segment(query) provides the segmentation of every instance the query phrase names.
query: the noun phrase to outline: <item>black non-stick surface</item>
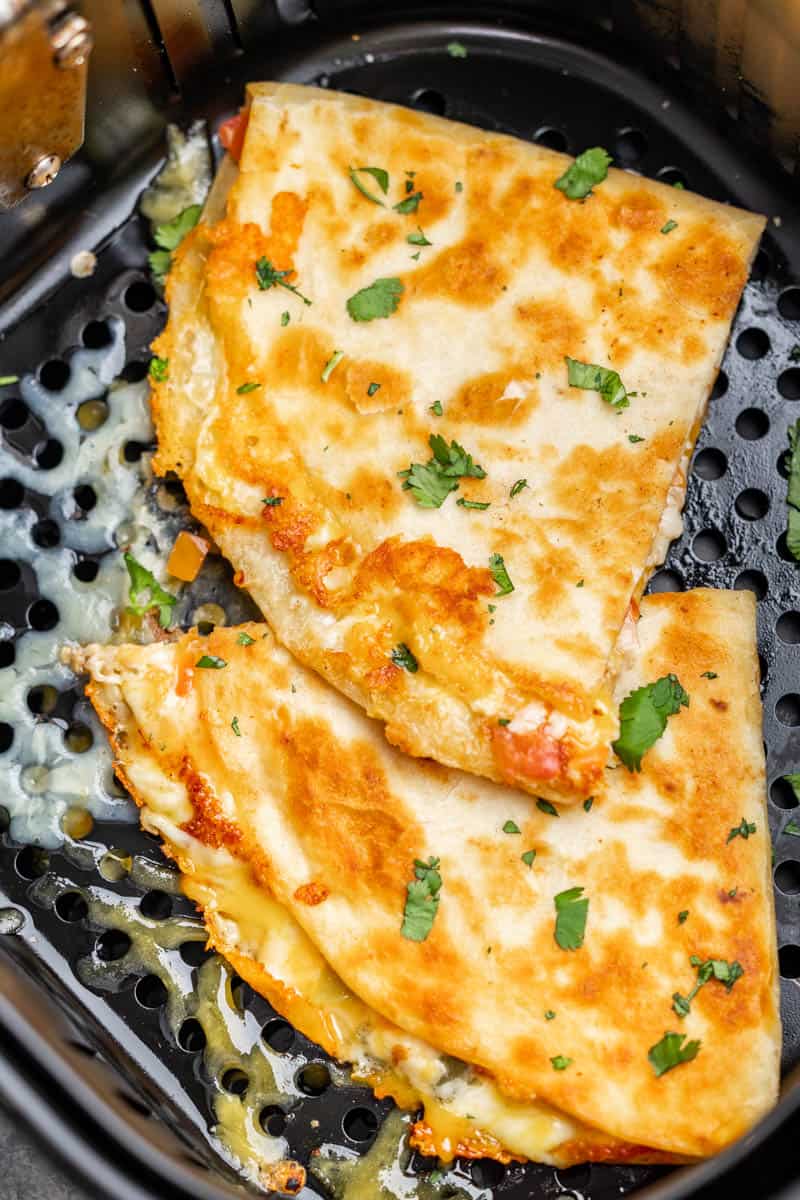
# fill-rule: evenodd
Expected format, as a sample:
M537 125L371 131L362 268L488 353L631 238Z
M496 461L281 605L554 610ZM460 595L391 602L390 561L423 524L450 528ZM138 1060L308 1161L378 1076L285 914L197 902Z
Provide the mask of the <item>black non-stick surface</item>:
M771 220L743 299L692 467L686 510L686 529L650 586L662 590L702 585L751 588L758 597L770 821L775 849L775 882L787 1070L800 1058L800 914L800 840L782 832L797 803L781 776L800 767L800 587L797 567L784 550L787 428L800 416L800 363L791 356L800 339L800 288L791 200L779 185L719 141L663 90L601 56L566 43L497 28L492 22L456 30L431 24L361 32L360 40L295 37L282 56L242 64L237 77L219 81L215 93L215 116L236 104L242 79L284 76L404 103L573 152L598 143L610 148L620 166L685 185L706 195L767 210ZM148 343L164 322L164 305L147 288L145 223L133 214L102 247L98 271L92 280L67 279L48 301L27 314L5 339L2 358L20 373L69 356L89 323L117 315L126 323L128 374L134 377L148 358ZM99 882L58 852L43 860L0 837L0 888L15 905L30 909L35 928L65 972L96 944L97 931L30 902L31 875L48 868L77 888ZM626 1194L661 1174L658 1169L583 1166L559 1172L543 1167L481 1163L462 1168L465 1176L509 1199L577 1193L598 1200ZM130 986L102 1000L122 1018L126 1048L141 1063L143 1046L151 1048L193 1103L207 1112L207 1090L193 1055L176 1046L158 1009L143 1007ZM342 1119L356 1105L381 1116L387 1108L362 1089L332 1088L297 1105L286 1128L294 1154L303 1162L321 1142L336 1142L360 1151L370 1144L343 1134ZM0 417L4 438L24 457L40 449L47 434L19 423L13 392L5 391ZM28 610L39 594L32 582L0 594L0 616L24 637ZM132 826L97 826L92 837L153 858L159 853L153 843ZM44 517L48 500L30 492L21 497L0 483L0 502L30 504ZM317 1061L325 1057L298 1034L291 1049ZM265 1023L273 1015L265 1001L246 992L246 1001ZM467 59L449 57L444 46L456 36L469 48ZM153 1087L147 1103L170 1115ZM54 716L65 721L74 695L64 701ZM133 309L126 300L135 281L142 281ZM207 1160L201 1139L195 1149Z

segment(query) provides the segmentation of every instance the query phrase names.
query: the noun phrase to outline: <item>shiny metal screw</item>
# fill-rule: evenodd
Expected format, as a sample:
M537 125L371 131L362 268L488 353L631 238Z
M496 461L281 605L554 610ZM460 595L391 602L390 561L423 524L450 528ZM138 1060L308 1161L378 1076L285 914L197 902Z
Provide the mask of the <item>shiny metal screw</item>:
M55 64L60 68L67 69L82 65L87 59L93 46L93 38L89 22L83 17L77 14L71 13L61 22L51 36Z
M59 173L62 163L59 156L51 154L42 156L35 164L26 178L25 185L28 189L37 189L45 187L52 183Z

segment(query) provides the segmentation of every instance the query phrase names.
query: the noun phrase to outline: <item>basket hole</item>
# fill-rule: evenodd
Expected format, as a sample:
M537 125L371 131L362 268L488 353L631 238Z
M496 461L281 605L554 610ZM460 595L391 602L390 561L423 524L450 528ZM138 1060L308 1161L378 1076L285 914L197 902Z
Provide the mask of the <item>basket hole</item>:
M423 88L414 92L411 97L411 102L416 109L435 115L443 116L447 108L447 101L443 93L435 89Z
M45 631L53 629L57 625L59 618L59 613L55 604L45 598L41 598L33 603L28 610L27 618L32 629L39 631Z
M207 1039L201 1023L192 1017L182 1023L177 1035L178 1046L188 1053L198 1053L205 1049Z
M10 667L14 663L16 655L14 642L7 640L0 642L0 669L4 669Z
M735 501L735 509L739 516L747 520L758 520L765 516L769 508L769 497L759 489L751 488L743 491L738 495Z
M4 722L0 722L0 754L6 753L12 746L14 738L14 732L13 727L9 724Z
M710 397L711 400L716 400L720 398L727 392L729 384L727 373L722 368L718 372L711 390Z
M259 1115L259 1121L264 1132L273 1137L279 1137L284 1133L287 1123L287 1118L285 1112L278 1105L271 1105L262 1109Z
M19 507L23 502L25 493L23 485L17 480L11 478L7 478L0 481L0 509L11 510Z
M93 488L87 484L82 484L75 488L73 492L73 497L78 507L85 512L91 511L95 507L97 500L96 494Z
M92 731L86 724L79 722L73 722L68 727L64 736L65 745L72 753L79 754L85 753L92 747L94 740Z
M777 865L774 872L775 884L782 893L792 895L800 893L800 862L793 860L785 860Z
M152 890L143 897L139 906L141 913L150 919L161 920L168 918L171 914L173 905L172 899L166 892L159 890Z
M800 320L800 287L792 286L783 291L778 300L778 310L781 316L789 320Z
M770 424L767 414L758 408L748 408L739 414L736 420L735 426L737 434L745 440L757 440L763 437L768 433Z
M141 1007L148 1009L156 1009L164 1006L167 1000L167 990L162 980L157 976L152 974L143 977L138 980L134 988L134 997Z
M50 391L62 391L70 379L71 372L69 364L59 359L53 359L43 364L39 371L39 381L43 387Z
M186 964L197 968L207 961L212 957L213 951L207 949L203 940L187 941L182 943L179 948L180 956Z
M670 569L662 569L655 572L650 581L649 591L654 593L673 592L680 592L685 590L685 582L681 576L677 571Z
M727 459L723 452L714 448L709 448L698 453L694 461L693 470L696 475L705 480L710 481L717 480L723 476L727 467Z
M775 706L775 715L778 721L785 726L790 727L797 727L800 723L800 694L794 693L788 693L778 699Z
M505 1169L503 1165L492 1159L480 1159L472 1162L471 1167L472 1182L477 1186L484 1188L493 1188L499 1185L505 1176Z
M301 1069L297 1074L295 1080L297 1086L306 1096L318 1096L324 1093L330 1085L331 1079L329 1070L324 1063L310 1063Z
M800 400L800 368L789 368L781 373L778 379L777 385L779 394L785 399L792 401Z
M244 1096L248 1090L249 1084L249 1077L245 1072L237 1068L232 1068L223 1073L220 1083L223 1089L231 1094L239 1096Z
M782 978L793 979L800 977L800 947L792 945L785 945L780 948L778 953L780 974Z
M132 440L125 443L123 450L123 456L125 461L129 463L135 463L140 461L143 454L148 448L146 444L135 440Z
M99 563L91 559L82 559L73 566L73 575L80 581L86 583L90 583L94 581L97 576L99 569Z
M56 913L61 920L68 923L75 923L84 919L88 913L88 906L86 900L78 891L68 891L58 896L54 905Z
M620 164L629 165L638 161L646 154L648 147L647 138L642 131L632 127L627 127L618 131L615 142L615 158Z
M4 404L0 410L0 425L4 430L13 431L20 429L27 422L29 415L29 411L24 402L18 399L10 399Z
M127 362L121 373L121 378L128 383L134 383L142 381L148 375L149 365L148 361L134 361Z
M794 808L798 806L798 800L791 785L785 778L781 776L775 779L770 788L770 799L778 808L786 810Z
M705 562L717 561L722 558L727 549L724 536L718 531L713 529L706 529L699 532L692 541L692 549L695 556L698 560Z
M668 185L673 186L680 183L685 189L688 185L688 179L684 172L675 166L665 166L658 171L656 176L659 181Z
M15 869L22 878L32 880L42 877L49 870L49 856L45 850L40 847L28 846L20 850L15 859Z
M128 952L131 946L131 937L122 930L108 929L99 936L95 944L95 954L102 962L113 962L121 960Z
M57 706L59 693L53 685L47 684L41 684L29 689L26 699L28 708L35 716L46 716L53 712Z
M566 152L568 148L568 138L562 130L551 126L544 126L537 131L534 136L534 141L538 144L555 151L562 152Z
M735 590L748 590L754 593L758 600L762 600L766 596L768 588L767 579L761 571L752 569L740 573L736 578L733 585Z
M111 329L105 320L93 320L86 325L82 332L82 341L84 346L91 349L100 349L110 344L112 340L112 336Z
M2 559L0 562L0 590L10 590L17 586L21 578L21 570L17 563L7 559Z
M800 613L795 611L791 611L783 614L779 617L776 623L776 633L780 640L787 644L795 644L800 643Z
M287 1053L293 1044L295 1035L294 1030L290 1024L281 1018L275 1018L266 1023L262 1031L262 1038L271 1049L279 1053Z
M736 349L741 356L749 360L756 360L762 358L769 352L770 346L769 337L764 330L757 328L749 328L740 333L736 340Z
M130 311L138 313L145 312L152 308L156 300L156 293L153 287L145 281L139 279L128 286L124 293L123 302Z
M38 522L33 526L32 533L32 538L36 545L44 549L53 548L59 544L61 537L59 526L54 520L47 518Z
M63 457L63 448L60 442L56 439L49 439L34 451L34 460L38 468L44 470L49 470L53 469L59 465Z
M358 1142L365 1142L371 1139L377 1131L378 1121L376 1114L371 1110L365 1107L357 1107L348 1111L343 1117L342 1126L345 1135L352 1140Z

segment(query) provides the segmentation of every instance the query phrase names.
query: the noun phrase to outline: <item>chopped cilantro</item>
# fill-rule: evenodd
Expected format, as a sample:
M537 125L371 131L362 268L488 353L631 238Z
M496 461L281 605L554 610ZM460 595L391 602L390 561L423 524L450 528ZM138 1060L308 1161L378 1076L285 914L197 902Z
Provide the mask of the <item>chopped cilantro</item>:
M442 879L438 869L440 860L431 856L426 863L419 860L414 860L414 869L415 879L407 885L407 892L401 929L401 935L410 940L418 942L424 941L430 932L439 906Z
M612 748L631 773L640 771L643 756L663 734L667 725L667 718L678 713L681 707L689 707L689 697L674 674L669 674L634 691L625 698L620 706L620 737L612 744Z
M459 193L463 192L463 183L460 181L455 181L455 193Z
M231 728L234 733L237 737L241 737L241 729L240 731L238 716L234 716L231 722Z
M467 509L484 511L490 507L490 502L482 502L472 501L461 497L456 501L457 505Z
M791 361L795 362L800 361L800 344L794 344L789 353L789 357Z
M593 805L594 797L590 796L583 802L583 806L584 810L588 813L591 809Z
M237 394L247 394L258 389L263 385L257 382L248 381L240 385L236 390Z
M784 827L783 832L791 836L800 837L800 827L794 819L790 819Z
M575 583L576 588L582 588L585 586L585 582L583 578L582 578Z
M406 241L410 244L417 246L427 247L432 245L418 225L417 232L407 235Z
M227 666L226 660L214 655L204 655L199 658L195 664L196 668L207 669L221 669Z
M332 373L344 356L344 352L340 350L335 350L325 365L320 377L323 383L327 383Z
M504 824L502 828L505 834L520 834L521 832L520 828L513 820L509 819Z
M288 310L284 310L281 315L281 326L284 327L288 325L290 321L290 314Z
M466 58L468 54L467 48L461 43L457 41L451 41L446 47L448 55L453 58L462 59Z
M790 446L789 471L787 493L788 519L786 537L787 548L796 561L800 561L800 419L794 425L789 427L788 433Z
M713 978L723 983L726 989L730 992L736 981L745 973L738 961L716 960L710 959L702 961L693 955L690 961L697 970L697 976L695 984L691 991L685 996L677 992L672 995L673 1003L672 1007L677 1016L682 1019L688 1015L691 1009L691 1002L702 987Z
M149 368L149 375L152 380L156 382L162 382L167 380L169 371L169 360L165 357L153 356L150 361Z
M683 924L687 919L689 915L689 910L682 910L678 915L677 919L679 924Z
M683 1063L691 1061L696 1057L701 1045L699 1040L688 1041L684 1046L686 1035L672 1032L665 1032L661 1040L650 1048L648 1052L648 1059L658 1077L677 1066Z
M397 310L404 288L400 279L392 277L378 279L370 285L360 290L348 299L346 307L351 318L356 321L369 321L379 318L388 318Z
M642 443L645 439L644 437L634 434L628 434L628 441L633 444Z
M743 817L739 826L735 827L731 829L726 840L726 844L730 843L732 840L738 836L746 840L757 831L757 827L755 823L750 823Z
M237 644L247 646L255 643L255 639L251 637L246 631L240 631L236 637Z
M401 643L392 650L390 656L392 661L396 666L405 668L410 673L417 673L419 666L418 661L414 655L405 643Z
M370 397L374 395L381 387L380 383L372 382L368 386L367 391L367 395Z
M20 377L17 375L6 375L4 376L0 376L0 386L9 386L19 382Z
M394 211L402 215L412 214L416 212L419 206L420 202L424 197L422 191L417 191L393 206Z
M279 505L283 502L283 497L274 495L262 499L261 503L268 507L274 507Z
M665 235L668 234L678 227L678 223L670 218L660 230L660 233Z
M539 797L536 802L536 806L541 812L555 817L559 817L558 811L552 803Z
M718 673L708 670L701 673L701 677L711 680L718 678Z
M555 182L554 186L563 192L567 198L583 200L591 194L593 187L606 179L609 165L613 160L604 148L595 147L582 152Z
M556 1018L556 1012L552 1010L546 1010L544 1014L545 1020L549 1021Z
M165 590L158 582L153 574L136 560L131 554L126 552L124 558L130 579L128 612L133 615L141 616L153 608L158 608L159 625L163 628L168 628L172 617L172 610L177 602L177 598Z
M596 390L610 406L618 411L629 407L628 394L617 371L594 364L584 363L565 355L568 371L568 380L569 386L585 390Z
M521 854L521 859L529 868L532 867L534 861L537 853L535 849L531 849Z
M589 904L589 899L583 896L584 887L574 887L557 894L554 898L556 917L554 936L559 947L564 950L578 950L583 944Z
M685 184L681 180L677 180L671 185L675 188L679 190L685 190Z
M493 594L496 596L504 596L514 592L514 585L510 577L502 556L498 552L491 555L489 562L489 567L492 578L499 589Z
M349 174L350 179L359 192L372 202L385 208L383 201L369 190L358 176L362 174L370 175L376 182L382 193L386 195L389 185L389 174L384 168L368 167L349 168Z
M509 496L512 498L517 495L523 490L529 486L526 478L521 478L514 483L510 490Z
M562 1055L558 1055L550 1059L553 1069L559 1071L565 1070L574 1061L570 1058Z
M156 226L153 234L156 244L160 249L148 255L148 259L151 271L158 281L162 282L171 265L172 254L189 231L198 223L202 210L202 205L196 204L187 207L171 220Z
M163 285L167 274L170 269L172 258L171 252L165 250L157 250L148 253L148 264L152 275L157 283Z
M508 718L502 717L497 720L498 726L505 727L511 724L511 719Z
M450 492L458 490L458 479L466 477L485 479L485 472L457 442L451 441L449 447L442 435L430 434L429 444L434 456L425 464L413 463L408 469L398 473L403 480L403 489L411 491L416 502L422 507L439 509Z
M784 776L784 780L789 784L793 791L796 800L800 803L800 773L792 773Z
M436 400L433 404L429 406L429 411L434 415L440 417L443 415L443 407L440 400Z
M287 278L292 272L288 270L278 271L267 258L262 256L255 264L255 271L257 283L260 290L268 290L277 285L291 292L301 299L305 305L310 306L312 302L300 292L294 284L286 282Z

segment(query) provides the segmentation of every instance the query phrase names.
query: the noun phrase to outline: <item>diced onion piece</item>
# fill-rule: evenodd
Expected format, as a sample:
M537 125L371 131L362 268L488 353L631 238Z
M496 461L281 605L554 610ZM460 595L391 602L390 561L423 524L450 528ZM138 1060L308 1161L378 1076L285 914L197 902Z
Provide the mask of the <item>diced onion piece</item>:
M182 530L178 535L170 555L167 565L167 569L170 574L186 582L192 582L196 577L209 550L209 543L200 536Z

